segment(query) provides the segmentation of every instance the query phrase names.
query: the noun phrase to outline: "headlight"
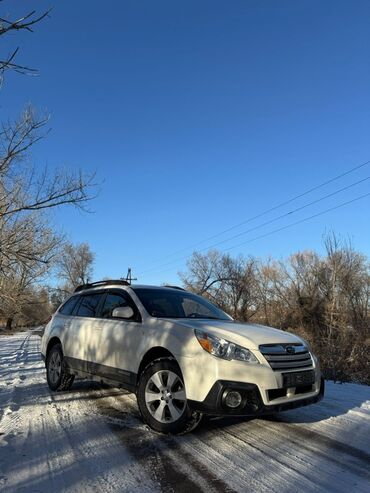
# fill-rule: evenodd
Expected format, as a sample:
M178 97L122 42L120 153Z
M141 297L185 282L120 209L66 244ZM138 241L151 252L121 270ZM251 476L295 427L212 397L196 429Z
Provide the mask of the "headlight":
M236 360L254 364L259 364L258 359L247 349L223 339L199 330L195 330L195 334L202 348L209 353L217 357L228 360Z

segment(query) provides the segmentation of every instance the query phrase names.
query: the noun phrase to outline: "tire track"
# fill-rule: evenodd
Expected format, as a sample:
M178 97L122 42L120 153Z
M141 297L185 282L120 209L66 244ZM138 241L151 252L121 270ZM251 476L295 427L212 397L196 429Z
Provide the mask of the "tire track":
M335 481L339 474L343 478L338 491L346 491L359 480L358 491L368 491L366 486L370 481L369 458L367 454L353 447L346 448L346 445L318 433L290 424L288 434L284 427L259 420L254 420L246 423L240 422L219 427L214 423L210 423L207 430L201 432L203 439L208 441L212 435L227 441L234 440L235 448L247 450L252 449L257 452L256 459L260 456L268 458L270 463L280 465L280 483L283 476L283 471L288 470L297 475L296 480L301 481L301 486L305 491L319 487L323 491L332 491L330 477ZM302 481L308 481L305 487ZM272 490L274 482L272 479Z
M161 491L166 492L187 493L191 491L195 493L207 492L214 493L220 492L231 493L235 491L222 480L200 464L198 460L191 454L182 449L181 445L177 442L176 437L166 436L153 432L142 424L136 408L136 419L134 412L123 412L112 405L104 398L99 401L95 401L100 414L108 418L110 428L120 439L122 443L142 466L160 486ZM120 404L130 408L134 411L134 402L126 394L123 401L118 398Z
M276 417L276 422L283 425L283 429L287 428L289 431L289 436L295 443L305 447L309 451L315 451L315 453L319 453L326 458L331 460L339 465L348 465L348 460L355 459L355 461L351 461L351 467L356 468L359 474L370 479L370 454L367 453L349 444L345 444L332 438L319 433L314 430L304 428L295 424L288 423ZM275 431L281 431L269 422L267 426L259 422L257 425ZM341 460L340 456L347 456ZM334 453L333 452L339 453L339 455Z

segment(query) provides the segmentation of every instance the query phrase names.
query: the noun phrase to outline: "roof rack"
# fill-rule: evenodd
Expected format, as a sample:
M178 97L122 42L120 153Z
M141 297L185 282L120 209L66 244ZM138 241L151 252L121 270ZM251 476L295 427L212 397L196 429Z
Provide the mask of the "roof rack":
M129 282L125 280L120 279L118 280L106 280L89 283L80 285L75 288L74 293L88 289L96 287L114 284L129 286Z
M171 288L183 291L187 291L183 288L178 286L172 285L164 285L164 287Z

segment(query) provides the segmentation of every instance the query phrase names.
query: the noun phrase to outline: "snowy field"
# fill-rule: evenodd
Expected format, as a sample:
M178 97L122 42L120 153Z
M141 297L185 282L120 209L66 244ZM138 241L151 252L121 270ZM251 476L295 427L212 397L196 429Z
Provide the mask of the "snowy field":
M326 396L321 403L283 413L269 419L237 420L218 419L206 420L191 434L175 437L158 435L148 430L140 421L134 395L84 381L76 381L70 391L62 393L50 393L46 383L44 366L40 358L40 338L30 333L19 333L13 336L0 336L0 489L1 493L20 492L160 492L264 492L268 493L307 492L370 492L370 387L350 384L336 385L328 382Z

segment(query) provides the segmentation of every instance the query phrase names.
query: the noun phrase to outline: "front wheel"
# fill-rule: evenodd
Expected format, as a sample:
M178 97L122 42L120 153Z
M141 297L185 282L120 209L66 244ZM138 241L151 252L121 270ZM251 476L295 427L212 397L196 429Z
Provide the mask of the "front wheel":
M143 419L150 427L156 431L164 433L183 433L194 429L201 419L201 414L193 412L192 413L187 404L186 393L182 375L179 367L173 359L168 358L156 360L146 367L140 379L137 395L138 404Z

